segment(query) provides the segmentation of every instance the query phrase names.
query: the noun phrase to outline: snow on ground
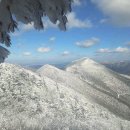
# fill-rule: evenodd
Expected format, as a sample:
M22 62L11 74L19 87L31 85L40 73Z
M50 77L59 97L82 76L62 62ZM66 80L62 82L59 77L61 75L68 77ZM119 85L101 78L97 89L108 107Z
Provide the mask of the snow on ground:
M130 88L127 84L126 86L126 79L124 79L124 77L117 78L119 77L119 74L115 73L95 62L89 59L86 59L84 58L73 62L66 70L70 71L68 72L64 71L57 68L53 66L47 65L44 66L37 70L37 73L42 76L46 76L49 78L50 78L56 82L60 83L69 88L71 88L83 95L88 99L101 105L105 107L111 111L115 114L122 117L123 118L130 120L130 92ZM120 85L120 88L122 90L117 90L115 89L119 89L119 87L117 87L118 83L121 83L123 88L123 90ZM102 75L103 73L105 76L101 78L98 76ZM113 80L113 84L109 84L110 81L111 83L111 79ZM75 72L78 72L78 74L75 74ZM73 72L74 68L76 70ZM125 91L125 92L122 91L126 90ZM117 92L120 91L120 93ZM73 73L68 73L71 72ZM108 82L107 80L108 77ZM112 88L115 87L114 89Z
M14 65L3 63L5 64L0 64L0 121L0 129L3 130L44 130L129 130L130 126L130 121L115 115L106 108L99 104L93 101L88 98L86 98L85 93L83 94L79 92L70 85L72 87L68 87L70 82L66 85L61 82L63 80L61 77L61 81L57 82L54 80L44 75L41 77L37 74L28 70L22 68L22 67ZM76 76L72 81L78 80ZM65 74L65 76L67 75L69 74ZM64 74L61 75L64 76ZM81 82L81 80L78 81ZM82 82L81 87L83 83ZM124 109L125 111L125 106ZM70 78L71 81L71 77Z
M109 110L130 120L130 80L122 76L117 73L112 71L104 66L92 60L87 58L83 58L83 59L78 60L69 65L66 69L66 71L72 73L76 75L81 79L85 81L91 85L92 87L98 91L102 92L101 93L100 95L96 94L96 95L98 102L100 101L101 104L106 107L110 109ZM105 100L101 95L103 94L110 96L105 98ZM126 110L124 110L124 107L126 107ZM126 113L124 112L127 111ZM96 93L96 91L94 92Z

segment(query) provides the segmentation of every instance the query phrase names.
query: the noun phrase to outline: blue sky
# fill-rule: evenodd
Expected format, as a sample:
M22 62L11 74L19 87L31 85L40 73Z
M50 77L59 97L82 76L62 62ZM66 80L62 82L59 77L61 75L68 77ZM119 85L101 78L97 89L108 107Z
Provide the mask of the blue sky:
M68 16L68 21L67 28L68 28L66 32L60 31L56 25L51 24L48 19L43 18L45 29L41 31L34 30L32 25L27 25L19 24L19 30L15 32L15 33L11 35L12 41L12 45L10 49L11 54L6 61L11 63L22 64L34 64L57 63L62 63L67 62L83 57L87 57L92 58L98 61L104 62L119 61L130 60L130 7L129 9L130 4L129 0L125 0L121 2L120 0L75 0L75 4L73 6L73 10Z

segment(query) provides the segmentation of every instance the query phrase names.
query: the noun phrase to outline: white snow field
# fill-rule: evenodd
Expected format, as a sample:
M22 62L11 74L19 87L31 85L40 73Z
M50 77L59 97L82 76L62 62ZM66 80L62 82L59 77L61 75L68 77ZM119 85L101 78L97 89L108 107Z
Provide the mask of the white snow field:
M0 126L0 130L130 130L130 110L129 103L130 99L129 96L130 92L129 81L128 79L119 75L92 61L87 59L83 59L76 62L71 65L64 71L58 69L52 66L47 65L38 70L37 73L32 72L23 68L22 67L6 63L0 64ZM109 78L103 78L103 72ZM116 82L115 85L111 86L113 82ZM89 64L94 65L89 68ZM87 76L87 73L91 75L91 77ZM98 67L101 70L97 70ZM87 63L85 65L82 63ZM74 68L77 66L76 70ZM93 73L88 73L90 71ZM82 71L84 73L82 76ZM106 83L105 85L102 83ZM94 79L94 81L91 80Z

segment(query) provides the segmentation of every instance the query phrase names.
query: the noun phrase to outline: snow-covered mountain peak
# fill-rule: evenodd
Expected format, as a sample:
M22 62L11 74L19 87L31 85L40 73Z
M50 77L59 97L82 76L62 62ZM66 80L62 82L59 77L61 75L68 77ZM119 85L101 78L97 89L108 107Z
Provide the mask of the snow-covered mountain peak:
M81 61L83 62L79 63L84 66L91 65L91 66L94 65L98 65L98 63L91 59L87 58Z
M86 72L86 71L92 74L95 73L97 73L97 75L101 72L105 72L109 70L104 66L98 63L91 59L87 58L83 58L76 61L77 62L72 62L71 64L67 66L66 70L67 72L71 72L72 70L72 72L81 71Z
M72 62L68 67L71 66L80 66L85 67L90 66L88 67L92 66L90 67L94 66L92 67L97 66L95 67L99 66L99 63L98 63L91 59L86 57L79 59Z
M63 71L59 69L54 66L50 65L46 64L48 65L45 65L38 69L37 72L39 75L43 77L46 76L50 78L50 77L55 76L56 77L60 72L61 78L62 76Z
M47 69L51 70L54 69L52 70L57 70L59 69L54 66L47 64L38 69L39 71L42 70Z
M85 62L94 63L95 61L89 58L85 57L82 58L77 60L72 61L72 63L80 63Z
M126 88L128 89L128 93L130 93L129 87L130 83L130 81L126 80L124 77L117 73L96 62L90 59L86 59L82 60L70 65L66 68L66 71L74 74L79 75L83 78L90 82L90 79L92 83L93 82L95 81L96 85L97 84L100 82L104 83L108 86L112 88L110 89L113 89L118 92L120 89L122 93L123 91L127 92L126 91L125 87ZM100 83L100 87L102 86Z

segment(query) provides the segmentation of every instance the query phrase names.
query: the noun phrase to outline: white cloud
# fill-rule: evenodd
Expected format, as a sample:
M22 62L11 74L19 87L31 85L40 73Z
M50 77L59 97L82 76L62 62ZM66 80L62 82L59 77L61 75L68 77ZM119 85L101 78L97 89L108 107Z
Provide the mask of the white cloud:
M74 0L74 5L76 6L80 6L81 5L81 1L83 0Z
M23 34L24 33L34 29L34 24L32 23L28 23L30 24L20 24L19 28L18 26L18 31L15 31L13 34L12 32L12 36L18 36ZM48 18L44 18L42 19L43 21L44 30L51 28L57 28L57 24L53 24Z
M23 55L26 56L30 56L32 54L29 52L24 52Z
M91 28L93 26L90 20L85 20L83 21L77 18L75 13L73 12L72 12L67 15L68 21L67 25L69 29L70 28Z
M101 53L126 53L130 52L130 49L125 47L118 47L114 49L104 48L100 49L96 52Z
M88 0L73 0L73 5L76 6L81 6L86 5L87 1Z
M45 30L49 28L57 28L57 24L53 24L49 19L50 18L45 18L45 17L42 19L44 27Z
M77 42L76 45L80 47L87 48L88 48L96 44L100 41L98 38L93 37L93 38L83 41Z
M30 24L22 24L20 28L23 32L29 31L33 29L34 28L34 24L32 23L28 23Z
M85 20L81 20L78 18L77 17L75 13L73 12L69 13L68 13L67 17L68 21L67 26L69 29L72 28L91 28L93 25L91 21L87 19ZM44 25L44 29L53 28L57 28L58 24L58 21L57 24L54 24L51 22L50 21L48 18L44 18L43 21Z
M51 51L51 48L47 47L41 47L36 50L41 53L46 53Z
M70 52L68 51L64 51L62 54L62 56L66 56L70 55Z
M50 37L49 41L54 42L56 39L56 37Z
M125 47L123 48L124 47L119 47L115 49L115 53L116 52L122 53L129 52L129 49Z
M100 49L96 52L101 53L110 53L111 51L111 50L107 48L104 48Z
M106 18L102 19L98 22L102 24L108 22L108 19L104 19Z
M91 0L92 2L96 4L101 11L108 17L108 21L113 23L114 24L119 26L123 26L130 27L130 1L128 0Z
M32 30L34 28L34 24L32 23L28 23L30 24L20 24L19 28L18 26L18 31L15 31L13 34L12 32L12 36L18 36L24 33L25 32Z

